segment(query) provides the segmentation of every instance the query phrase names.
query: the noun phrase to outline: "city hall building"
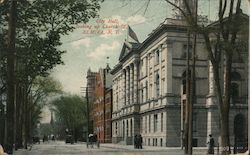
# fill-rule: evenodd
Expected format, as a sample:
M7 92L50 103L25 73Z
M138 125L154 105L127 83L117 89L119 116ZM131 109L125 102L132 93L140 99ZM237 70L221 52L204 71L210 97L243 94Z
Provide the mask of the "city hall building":
M133 139L136 134L141 134L143 138L143 145L176 147L183 145L184 118L185 116L184 108L186 103L186 75L187 51L190 51L189 55L192 57L192 43L188 45L188 39L187 28L183 20L177 18L175 19L167 19L161 24L141 43L137 41L125 41L121 50L118 64L112 69L111 74L113 74L113 101L112 124L112 143L133 144ZM209 134L213 135L216 145L218 145L219 133L219 115L218 106L213 78L212 67L208 59L204 40L201 35L197 35L195 79L196 85L196 101L194 105L193 120L193 142L194 146L206 146ZM243 55L239 56L234 56L232 71L232 95L230 112L229 116L230 136L230 141L233 146L238 141L244 141L247 136L247 56ZM223 74L223 67L221 67L221 74ZM248 19L244 14L243 18Z

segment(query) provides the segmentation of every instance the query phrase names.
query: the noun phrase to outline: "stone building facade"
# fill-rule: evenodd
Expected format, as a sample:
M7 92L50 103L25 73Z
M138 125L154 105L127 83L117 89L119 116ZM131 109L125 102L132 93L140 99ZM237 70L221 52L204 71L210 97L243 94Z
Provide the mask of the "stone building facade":
M125 41L123 45L118 63L111 72L114 75L113 80L113 90L112 139L113 143L133 144L133 137L137 134L141 134L143 138L143 144L153 146L179 146L183 145L182 141L184 128L184 111L186 100L186 93L185 91L187 70L186 72L187 52L192 50L192 44L188 44L188 39L187 28L181 19L167 19L163 23L152 32L146 40L141 43ZM218 105L216 102L212 70L206 54L204 41L200 34L197 36L196 57L196 103L194 104L193 123L193 138L194 146L206 146L208 135L213 134L217 143L219 135ZM230 135L231 143L234 144L237 139L241 139L246 136L247 126L246 122L247 110L246 96L247 94L247 61L243 60L239 61L235 60L233 64L232 94L232 102L230 114ZM245 131L239 133L240 130ZM222 65L221 70L224 70Z
M105 127L103 128L107 129L105 131L105 142L107 143L111 143L112 141L112 96L113 98L112 93L112 88L110 87L111 88L107 88L105 92L105 112L104 110L105 116Z

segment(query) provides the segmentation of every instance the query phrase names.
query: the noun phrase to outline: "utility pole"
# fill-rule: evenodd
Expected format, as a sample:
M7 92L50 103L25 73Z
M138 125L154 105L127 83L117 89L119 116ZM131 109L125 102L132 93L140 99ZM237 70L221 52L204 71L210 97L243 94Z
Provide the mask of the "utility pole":
M106 132L106 111L105 107L106 97L105 95L106 91L106 73L107 69L105 68L104 67L104 72L103 87L103 95L104 93L103 100L103 105L104 103L103 107L104 105L103 109L104 117L103 116L104 120L104 125L103 123L104 127L104 144L105 142L106 134L105 136Z
M249 47L248 52L248 153L249 155L250 143L250 126L249 128L250 122L250 62L249 64L250 60L250 30L249 33L249 41L248 45L249 43L248 49ZM248 11L250 14L250 0L246 0L248 1ZM250 15L249 18L250 20ZM250 24L249 27L250 29Z
M188 142L189 136L188 138L189 134L188 135L189 126L188 128L189 122L189 112L190 96L190 66L189 62L190 58L189 59L190 55L189 57L190 49L190 32L188 28L188 38L187 51L186 74L186 97L185 110L184 108L185 112L185 123L184 127L185 126L184 132L185 142L184 140L185 146L184 153L187 154L188 154L188 144L189 140Z
M87 142L87 147L89 143L88 144L89 140L89 137L88 139L89 133L89 99L88 95L89 91L88 90L88 85L86 88L86 99L87 105L86 105L87 107L86 111L87 109L87 140L86 138Z
M89 93L92 92L88 89L93 87L89 87L87 83L87 87L80 87L83 89L87 89L80 92L83 93L87 93L85 94L86 100L86 111L87 115L86 113L87 121L87 132L86 135L87 133L86 137L87 147L88 147L89 138L88 137L90 133L90 115L89 100Z
M15 46L16 34L17 11L17 0L11 0L10 5L8 24L8 31L7 50L8 50L7 57L7 119L6 123L7 127L7 134L6 132L7 140L6 144L7 148L7 151L12 153L13 149L13 145L15 141L14 133L15 131L14 127L15 121L15 114L14 116L15 110L15 98L16 94L15 85L15 64L16 50Z

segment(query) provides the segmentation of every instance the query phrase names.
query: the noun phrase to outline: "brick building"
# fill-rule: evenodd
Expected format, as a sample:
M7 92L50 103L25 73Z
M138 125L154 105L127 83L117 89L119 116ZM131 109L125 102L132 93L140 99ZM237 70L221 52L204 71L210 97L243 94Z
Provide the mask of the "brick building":
M110 72L109 74L110 69L108 65L105 69L100 69L98 73L96 74L95 89L95 99L93 103L93 130L94 128L93 133L96 133L98 138L99 142L103 143L107 142L111 142L111 124L112 104L112 88L111 90L112 82L112 78Z
M93 104L95 100L96 96L95 98L95 92L96 80L97 72L92 72L91 69L88 69L87 75L86 79L87 77L87 84L88 92L85 93L88 93L89 107L89 132L87 133L93 133Z

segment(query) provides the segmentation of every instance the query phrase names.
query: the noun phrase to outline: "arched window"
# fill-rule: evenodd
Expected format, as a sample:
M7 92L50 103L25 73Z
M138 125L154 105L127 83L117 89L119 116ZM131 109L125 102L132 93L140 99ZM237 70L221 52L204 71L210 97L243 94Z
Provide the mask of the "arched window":
M158 72L156 75L156 97L159 97L160 95L160 78Z

